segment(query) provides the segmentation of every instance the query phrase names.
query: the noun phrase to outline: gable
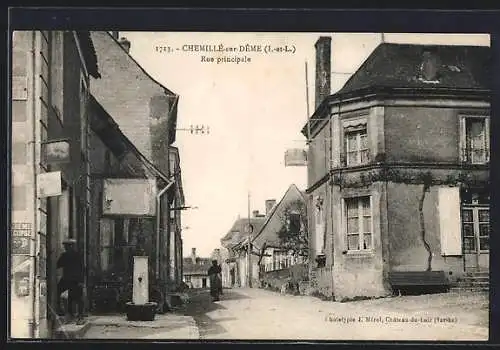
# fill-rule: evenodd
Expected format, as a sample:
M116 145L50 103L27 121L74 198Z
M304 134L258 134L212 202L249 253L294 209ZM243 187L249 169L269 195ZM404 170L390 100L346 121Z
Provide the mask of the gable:
M265 242L269 246L277 246L279 243L278 233L284 224L283 220L283 216L287 207L292 203L296 201L300 201L306 206L306 201L304 195L295 185L291 185L279 202L270 213L260 232L253 241L254 246L261 248Z

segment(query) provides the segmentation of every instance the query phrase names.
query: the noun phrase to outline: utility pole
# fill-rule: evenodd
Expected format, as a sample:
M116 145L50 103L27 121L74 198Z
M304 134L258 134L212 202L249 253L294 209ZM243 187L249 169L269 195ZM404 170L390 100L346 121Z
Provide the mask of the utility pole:
M247 253L247 286L251 288L251 268L250 264L251 260L250 261L251 245L251 237L253 232L253 228L251 224L251 220L250 197L250 192L249 190L248 197L248 228L247 232L248 232Z
M309 143L310 139L310 124L309 117L310 119L309 100L309 94L308 75L308 71L307 60L305 63L305 73L306 93L306 109L307 113L306 117L307 129L307 144Z

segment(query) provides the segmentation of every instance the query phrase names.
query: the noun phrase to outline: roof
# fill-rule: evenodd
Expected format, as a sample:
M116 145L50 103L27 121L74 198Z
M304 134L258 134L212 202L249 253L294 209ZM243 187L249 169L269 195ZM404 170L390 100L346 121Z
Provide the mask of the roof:
M80 48L81 46L82 53L89 75L96 79L101 78L101 74L99 72L96 51L91 38L89 31L77 31L76 35L80 43Z
M259 233L266 219L265 217L253 217L249 219L247 218L240 218L236 220L231 228L227 234L221 239L221 243L223 247L228 248L233 248L237 246L246 240L247 235L245 232L245 227L250 220L250 223L254 228L252 235L253 238Z
M184 257L186 258L183 258L183 274L186 275L207 275L208 273L208 269L212 266L211 259L209 258L196 258L197 263L193 265L192 258L188 257Z
M336 94L343 94L374 86L393 87L432 87L438 89L474 89L487 90L491 88L490 73L491 63L490 48L482 46L432 45L398 44L391 43L381 43ZM438 64L437 82L430 83L421 78L421 67L425 51L429 52L436 56Z
M131 173L140 176L148 176L145 174L151 174L160 177L167 182L167 177L147 159L123 133L120 129L118 125L104 108L95 98L91 93L89 96L89 105L92 112L90 122L92 130L97 134L102 141L115 155L122 162L126 163L125 165Z
M311 118L316 120L313 125L319 123L319 119L326 117L324 110L331 103L340 102L342 98L358 97L377 92L394 92L401 88L412 91L425 91L429 93L445 92L462 93L481 93L491 91L491 47L480 46L436 45L381 43L374 50L355 73L348 80L340 90L327 98L320 105ZM429 81L422 78L422 68L426 53L430 53L436 60L437 79ZM303 135L307 134L307 124L302 130Z
M273 246L278 244L278 238L277 234L280 230L283 224L281 220L280 215L284 212L286 205L294 201L301 200L306 205L306 199L305 192L299 190L295 184L292 184L287 190L281 199L273 208L269 213L261 229L253 240L253 244L258 247L262 247L264 242L268 245Z
M110 33L103 31L91 31L90 34L102 72L102 78L93 80L90 85L90 89L100 104L104 106L120 126L127 136L145 156L156 163L158 161L152 158L151 132L145 132L147 123L151 122L151 116L148 112L148 106L154 97L165 97L169 109L164 111L167 121L168 138L170 145L176 141L177 112L179 96L154 79L144 69ZM130 81L124 90L124 76Z

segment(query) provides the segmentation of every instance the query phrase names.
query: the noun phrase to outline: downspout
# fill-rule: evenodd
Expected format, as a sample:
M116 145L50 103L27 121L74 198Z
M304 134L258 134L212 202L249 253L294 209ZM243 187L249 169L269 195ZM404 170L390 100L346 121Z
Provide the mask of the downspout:
M38 199L37 182L37 164L36 160L37 134L36 125L37 121L36 114L37 110L35 100L36 92L38 91L36 81L36 76L37 69L35 53L37 52L37 35L36 31L32 31L32 46L31 53L32 63L31 61L32 70L30 75L32 80L32 92L31 96L32 110L31 120L32 138L31 142L32 158L31 162L32 168L33 182L33 224L31 236L30 261L31 259L31 276L30 280L31 284L31 298L29 326L30 337L35 339L36 333L36 319L35 315L36 305L36 297L37 293L36 286L36 251L37 233L38 229L37 224L37 203Z
M161 198L174 183L174 181L171 181L170 183L166 185L163 189L159 191L156 197L156 208L157 212L156 229L156 243L157 249L156 270L156 277L158 281L160 277L160 270L159 272L160 266L161 253L160 246L160 232L161 224L160 226L161 220Z

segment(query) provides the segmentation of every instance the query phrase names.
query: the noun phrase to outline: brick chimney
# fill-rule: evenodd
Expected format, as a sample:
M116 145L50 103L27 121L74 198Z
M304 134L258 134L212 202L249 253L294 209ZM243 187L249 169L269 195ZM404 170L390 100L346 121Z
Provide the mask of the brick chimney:
M192 263L195 264L196 264L196 248L192 248L191 259L192 259Z
M123 37L122 37L118 40L119 44L127 51L128 54L130 51L131 43L127 38Z
M274 206L276 204L276 200L274 199L269 199L265 201L266 215L266 216L269 215L269 214L271 210Z
M326 97L330 95L331 91L331 37L321 36L317 41L315 45L316 55L315 89L315 108L317 108Z

